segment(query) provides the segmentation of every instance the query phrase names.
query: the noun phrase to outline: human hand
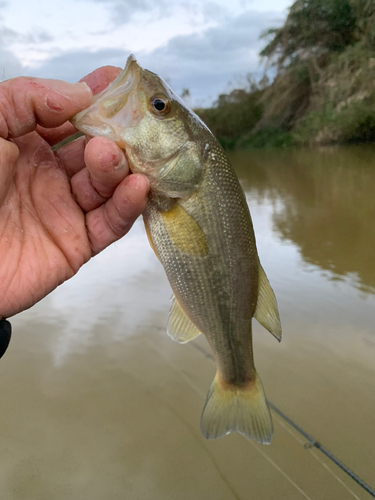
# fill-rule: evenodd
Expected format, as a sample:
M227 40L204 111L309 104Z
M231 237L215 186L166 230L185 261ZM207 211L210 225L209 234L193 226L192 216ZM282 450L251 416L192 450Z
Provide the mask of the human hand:
M124 154L114 142L98 136L88 142L82 137L53 153L50 147L76 131L67 119L91 104L92 92L97 93L118 75L119 69L111 67L103 67L83 79L87 84L69 84L62 81L27 78L16 78L0 83L0 319L9 317L32 306L59 285L74 275L90 258L127 233L136 219L145 208L149 182L143 175L129 173L129 168Z

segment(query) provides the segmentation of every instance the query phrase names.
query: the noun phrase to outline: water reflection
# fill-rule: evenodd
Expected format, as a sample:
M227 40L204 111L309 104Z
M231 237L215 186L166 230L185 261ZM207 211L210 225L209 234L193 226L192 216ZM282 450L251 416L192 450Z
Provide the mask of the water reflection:
M12 319L14 334L11 346L0 364L0 488L2 500L62 500L70 496L95 500L133 498L159 500L168 498L218 500L328 498L334 500L349 500L354 497L275 419L275 436L271 446L260 449L237 434L214 443L203 440L199 431L199 419L207 390L214 375L214 366L191 345L180 346L167 337L166 328L171 291L162 268L148 244L140 219L127 237L89 262L77 275L36 306ZM375 343L373 321L375 306L374 232L375 180L372 149L355 149L288 152L236 153L232 158L250 203L260 257L278 298L284 337L281 345L254 321L254 348L256 361L268 398L335 453L369 483L373 483L375 391ZM364 500L363 493L342 474L339 478ZM202 349L209 349L202 335L196 341Z
M73 279L65 283L33 308L19 315L16 319L29 328L32 324L43 325L45 330L55 332L47 349L52 352L54 364L58 366L68 361L68 357L77 352L83 352L90 346L114 341L118 341L135 334L139 325L151 323L149 318L159 313L164 317L159 325L164 325L167 319L171 292L163 269L156 258L148 243L142 220L140 218L126 237L94 258L83 267Z
M375 233L374 229L375 211L375 148L354 147L325 149L318 151L267 152L255 153L241 152L233 155L233 161L251 196L260 204L266 196L278 205L273 214L274 230L280 234L282 240L289 240L299 247L305 263L314 264L331 273L331 279L347 277L357 286L367 292L375 293Z

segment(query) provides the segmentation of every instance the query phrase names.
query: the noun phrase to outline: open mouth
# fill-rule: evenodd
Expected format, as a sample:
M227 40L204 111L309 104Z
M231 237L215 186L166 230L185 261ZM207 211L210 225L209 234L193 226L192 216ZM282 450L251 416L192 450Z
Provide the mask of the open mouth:
M119 135L120 129L126 127L132 115L132 103L128 101L132 91L139 80L142 69L138 64L134 56L130 54L124 69L113 82L109 84L107 88L93 98L93 103L90 107L74 116L71 121L76 128L87 135L94 136L101 135L115 141L119 139Z

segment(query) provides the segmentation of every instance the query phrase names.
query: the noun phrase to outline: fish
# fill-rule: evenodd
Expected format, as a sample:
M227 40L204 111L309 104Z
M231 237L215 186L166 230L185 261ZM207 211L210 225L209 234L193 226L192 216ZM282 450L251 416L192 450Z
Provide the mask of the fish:
M125 152L132 172L145 174L150 184L150 192L143 217L148 238L152 248L163 266L172 289L173 294L167 329L169 336L180 343L186 343L204 334L214 355L217 371L208 393L201 418L201 432L206 439L215 439L233 432L238 432L263 444L270 443L273 433L272 419L260 378L255 368L252 341L252 321L253 317L277 339L281 341L281 327L276 298L259 260L251 217L245 195L224 150L204 123L171 89L158 75L141 67L131 54L124 69L110 85L94 98L91 106L73 117L72 122L78 130L89 136L102 135L116 142Z

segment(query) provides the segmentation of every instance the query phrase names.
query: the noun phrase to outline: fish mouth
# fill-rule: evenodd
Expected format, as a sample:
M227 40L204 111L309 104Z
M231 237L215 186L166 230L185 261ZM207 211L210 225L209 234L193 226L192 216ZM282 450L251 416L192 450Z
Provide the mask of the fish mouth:
M138 83L144 70L139 66L135 57L132 53L128 58L124 69L113 82L112 82L101 92L93 97L93 102L91 106L76 115L71 119L71 123L79 130L84 133L91 136L101 135L115 141L119 139L120 128L125 128L132 114L129 109L129 96Z

